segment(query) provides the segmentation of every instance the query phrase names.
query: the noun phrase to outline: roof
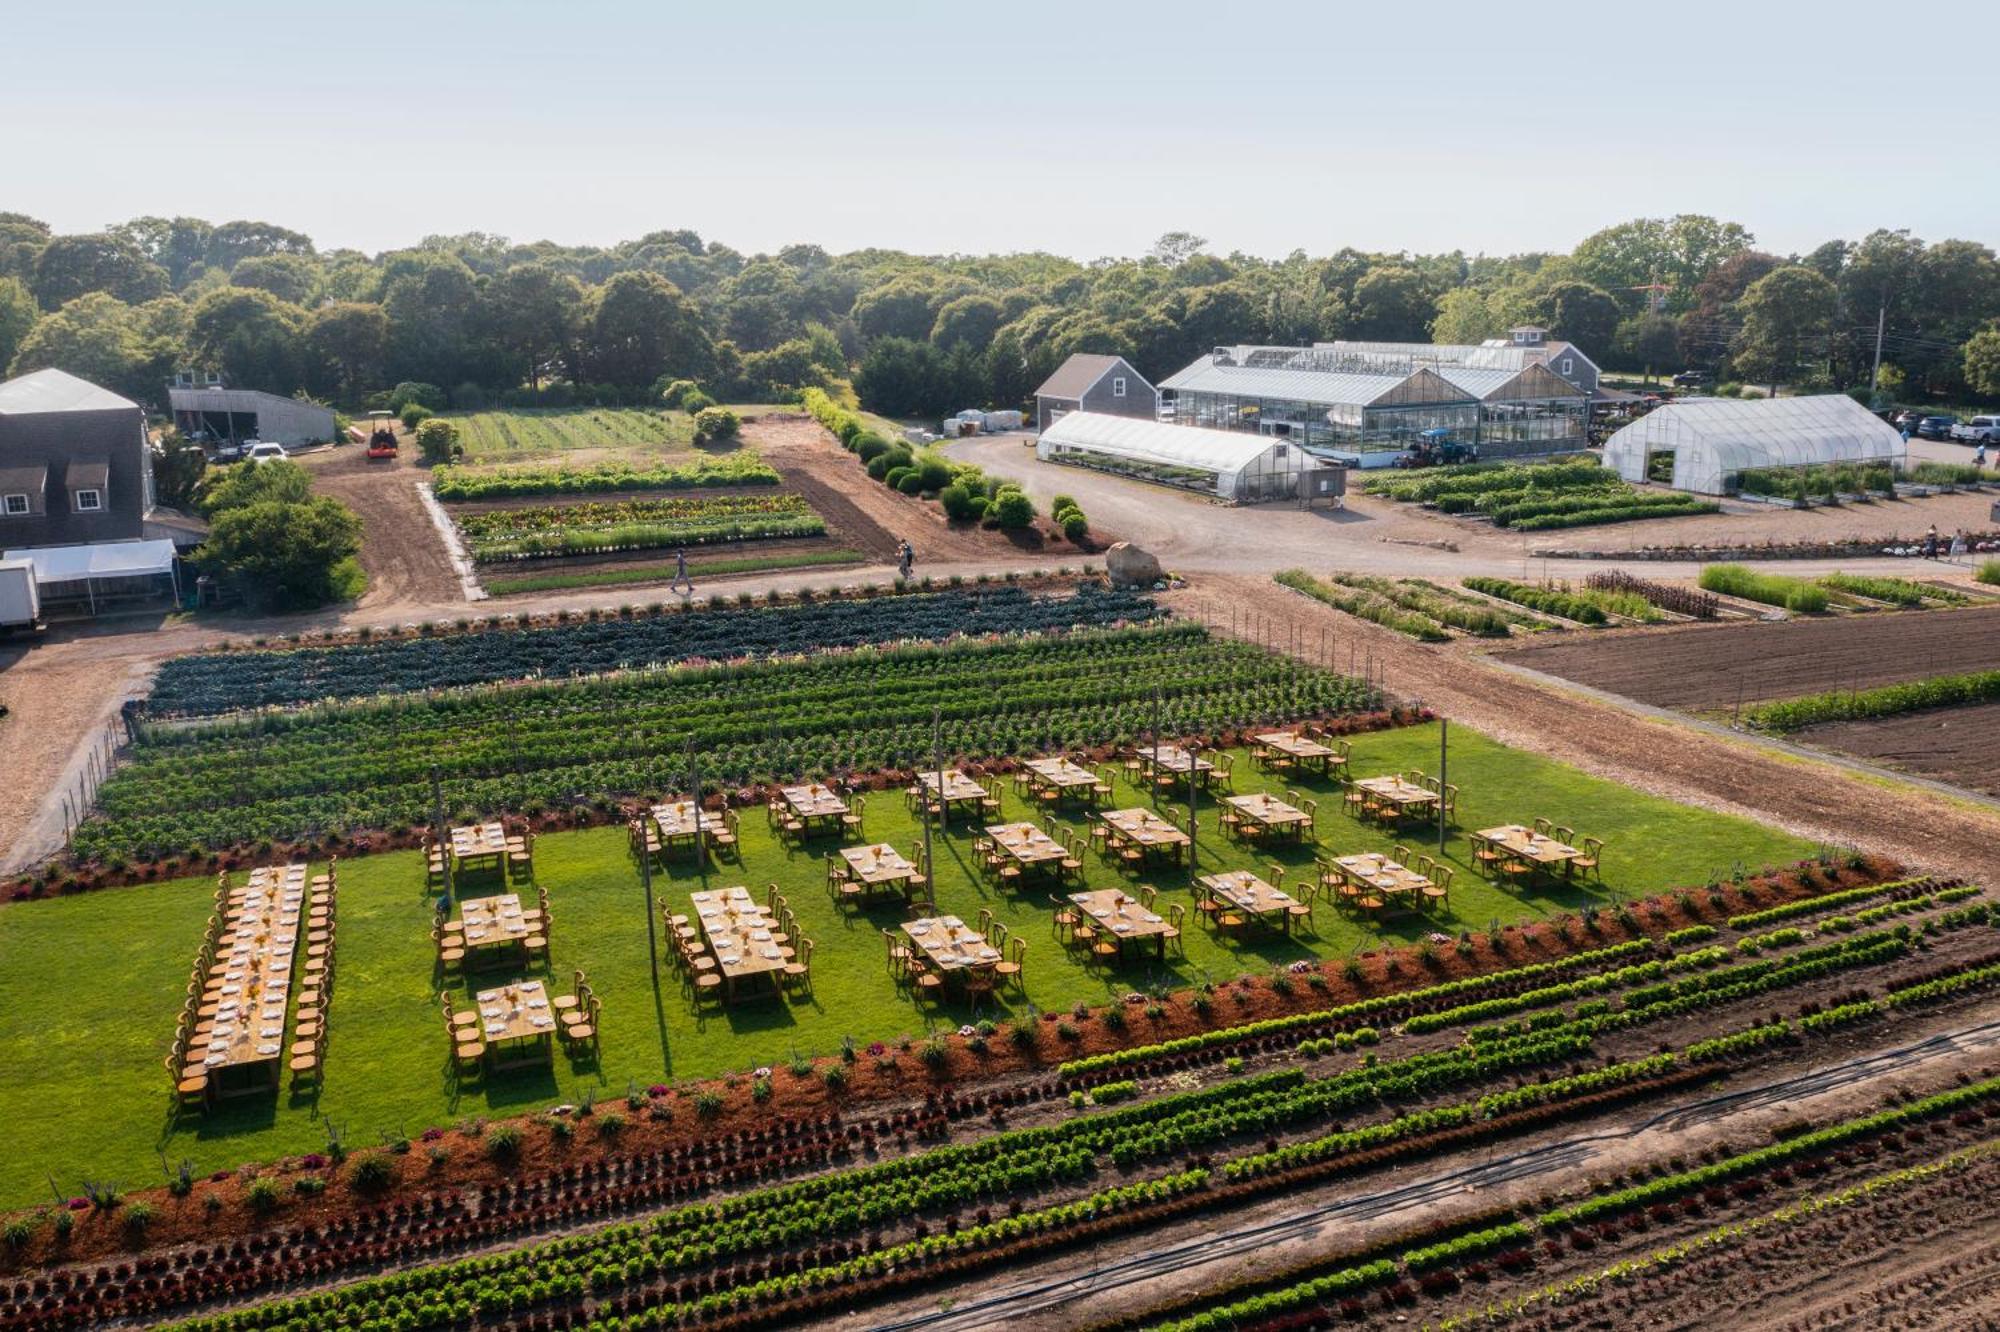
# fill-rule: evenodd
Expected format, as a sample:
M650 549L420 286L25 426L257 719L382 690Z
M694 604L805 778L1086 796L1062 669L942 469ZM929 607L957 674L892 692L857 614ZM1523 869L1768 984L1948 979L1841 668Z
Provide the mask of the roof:
M80 378L57 369L43 369L0 383L0 415L21 415L87 411L138 411L136 403Z
M280 404L332 414L331 410L318 403L259 390L210 387L173 387L168 390L170 405L177 410L225 410L265 404Z
M1074 353L1036 390L1035 396L1065 399L1079 399L1101 378L1124 358L1113 355Z
M9 550L3 555L6 560L24 559L34 563L37 584L45 585L96 578L139 576L172 572L175 555L174 543L168 539L133 541Z
M155 507L144 519L142 529L144 537L149 540L170 539L179 548L197 547L209 535L210 527L206 520L166 507Z
M1437 366L1456 365L1477 368L1521 370L1532 364L1551 362L1566 356L1575 356L1594 366L1594 360L1565 340L1553 339L1533 344L1516 344L1502 340L1492 344L1447 344L1342 340L1315 343L1312 351L1387 365L1404 364Z
M35 465L0 468L0 493L36 493L45 490L47 467L44 463Z
M1410 372L1381 374L1347 373L1319 369L1215 364L1212 356L1205 356L1161 383L1160 388L1186 392L1229 394L1300 401L1317 405L1370 405L1390 395L1413 378Z
M67 464L65 480L69 488L102 488L108 484L109 470L108 461L101 459L73 459Z
M1145 419L1090 412L1067 412L1039 436L1043 444L1084 448L1155 463L1224 473L1237 472L1273 448L1290 441L1247 432L1228 431L1163 423Z

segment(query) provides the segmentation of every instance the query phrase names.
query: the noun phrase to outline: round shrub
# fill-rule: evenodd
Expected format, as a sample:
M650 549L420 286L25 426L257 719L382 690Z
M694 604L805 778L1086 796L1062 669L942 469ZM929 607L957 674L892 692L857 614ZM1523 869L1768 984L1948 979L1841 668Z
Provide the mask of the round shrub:
M712 405L703 408L694 414L695 435L698 442L723 441L736 438L740 431L740 420L734 412L726 408Z
M993 512L1002 530L1022 530L1032 525L1036 512L1033 503L1022 489L1008 487L1001 490L994 501Z
M861 430L853 436L849 446L860 458L863 463L869 463L889 450L891 446L890 441L878 433L871 431Z
M976 501L980 509L984 508L984 496L975 496L961 484L954 483L939 490L938 499L948 517L954 520L961 520L976 517L973 506Z
M970 497L966 507L966 516L974 521L981 520L985 517L990 501L984 496L975 494Z
M919 495L925 491L924 478L920 469L906 469L901 479L893 483L896 489L907 495Z
M676 379L668 383L659 392L661 404L670 409L681 407L688 396L700 391L697 384L692 380Z
M681 410L691 415L697 415L702 411L717 404L711 396L697 388L687 392L683 395L680 405Z
M952 473L950 465L943 459L930 453L917 460L915 465L922 482L921 490L935 492L941 491L952 483Z
M403 408L400 413L400 419L405 429L414 431L424 422L434 415L433 411L420 403L411 403Z
M904 482L917 475L913 468L905 466L892 468L887 471L881 479L890 487L896 489L901 489Z
M1088 534L1088 522L1080 509L1072 509L1057 518L1066 538L1073 542L1081 540Z
M1080 507L1074 498L1065 494L1058 494L1051 500L1051 515L1059 515L1065 510Z

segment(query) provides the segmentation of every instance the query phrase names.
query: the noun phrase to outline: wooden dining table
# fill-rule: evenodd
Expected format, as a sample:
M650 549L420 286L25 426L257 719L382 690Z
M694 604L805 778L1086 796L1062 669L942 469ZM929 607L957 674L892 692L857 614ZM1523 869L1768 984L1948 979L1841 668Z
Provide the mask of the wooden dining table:
M1379 853L1360 853L1336 858L1334 862L1344 874L1358 886L1380 895L1383 900L1410 909L1421 898L1423 890L1431 885L1430 879Z
M924 771L917 774L917 784L920 790L941 806L946 816L956 809L968 807L977 810L988 797L987 791L960 769L952 769Z
M205 1044L190 1050L190 1060L200 1062L208 1072L212 1094L222 1096L249 1094L277 1087L294 960L300 938L308 868L303 863L253 870L246 885L230 892L216 956L208 975L203 1008L212 1000L215 1010Z
M1311 815L1304 810L1264 793L1226 797L1226 803L1243 818L1250 820L1274 832L1296 837L1302 834L1312 823Z
M850 807L831 788L819 783L783 787L781 793L791 811L810 829L821 829L838 826L841 818L850 812Z
M1438 793L1421 786L1404 781L1401 777L1391 775L1364 779L1354 782L1355 787L1395 806L1399 817L1409 817L1437 804L1440 798Z
M925 956L929 963L943 972L956 972L997 965L1001 960L1000 950L956 916L948 915L905 922L900 929Z
M476 956L481 960L504 960L522 947L533 931L527 920L518 894L510 893L487 897L463 900L460 905L461 917L456 924L463 934L468 961Z
M850 879L859 884L871 895L892 893L907 899L917 871L915 864L887 842L842 848L839 852Z
M703 933L723 981L725 1002L735 1002L746 988L762 988L769 981L769 994L777 994L776 977L787 964L780 945L774 940L775 920L770 910L755 900L745 886L695 892L690 896Z
M1029 760L1025 765L1026 769L1055 790L1059 799L1075 799L1089 803L1109 790L1098 775L1065 757Z
M1523 858L1545 872L1553 872L1583 854L1579 849L1520 825L1505 825L1480 831L1474 835L1513 855Z
M698 833L705 836L725 829L726 825L722 818L701 808L691 799L684 799L653 806L650 813L657 827L664 846L691 845L696 841Z
M476 861L490 861L496 867L504 866L508 848L504 826L498 822L461 826L450 828L449 841L454 863L461 865Z
M1201 876L1199 882L1224 903L1266 924L1275 916L1280 929L1290 932L1290 908L1297 904L1294 898L1249 870L1236 870Z
M984 831L998 847L1014 859L1025 870L1042 870L1064 859L1067 854L1064 848L1045 831L1033 823L1021 822L987 826Z
M1198 758L1185 748L1172 744L1148 745L1137 745L1137 753L1150 769L1156 772L1185 774L1191 770L1205 777L1214 771L1214 765L1208 760Z
M1108 937L1116 943L1122 957L1127 942L1148 939L1153 941L1157 955L1164 959L1166 939L1171 926L1166 919L1118 887L1069 894L1069 899Z
M1106 826L1116 837L1137 847L1147 855L1178 859L1190 842L1188 834L1151 809L1138 807L1105 812L1101 817Z
M478 992L475 996L489 1069L500 1070L551 1064L557 1021L542 981L526 980Z
M1345 759L1334 749L1309 738L1289 732L1275 732L1253 735L1253 743L1258 750L1290 758L1299 766L1315 768L1323 774L1330 775L1333 765L1345 763Z

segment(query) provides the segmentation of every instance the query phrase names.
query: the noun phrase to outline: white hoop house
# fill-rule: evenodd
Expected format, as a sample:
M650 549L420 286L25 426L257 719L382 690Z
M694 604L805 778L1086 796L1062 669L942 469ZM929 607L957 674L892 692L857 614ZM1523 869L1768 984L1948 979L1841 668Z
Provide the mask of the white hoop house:
M1645 481L1651 456L1669 452L1674 458L1671 485L1676 489L1706 494L1728 494L1736 475L1745 469L1795 467L1832 463L1903 462L1906 447L1899 433L1846 394L1772 399L1716 399L1675 403L1664 406L1614 433L1605 445L1604 462L1627 481Z

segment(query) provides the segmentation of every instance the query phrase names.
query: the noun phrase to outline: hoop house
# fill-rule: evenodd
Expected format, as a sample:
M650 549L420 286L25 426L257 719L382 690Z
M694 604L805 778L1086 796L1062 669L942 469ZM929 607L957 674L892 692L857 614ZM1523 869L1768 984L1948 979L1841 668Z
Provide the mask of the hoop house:
M1804 467L1828 463L1903 462L1905 446L1899 433L1846 394L1772 399L1717 399L1675 403L1659 408L1613 434L1605 445L1604 462L1628 482L1646 481L1650 456L1665 452L1673 455L1672 487L1708 495L1729 493L1737 474L1746 469Z

